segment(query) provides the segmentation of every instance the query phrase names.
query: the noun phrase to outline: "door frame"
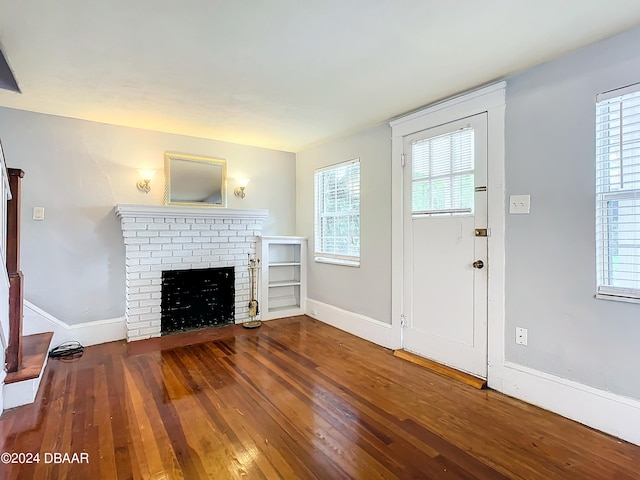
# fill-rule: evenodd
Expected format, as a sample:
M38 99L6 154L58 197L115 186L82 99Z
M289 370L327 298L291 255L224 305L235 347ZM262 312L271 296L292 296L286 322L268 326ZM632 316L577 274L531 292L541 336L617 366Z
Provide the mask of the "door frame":
M488 275L487 350L488 354L487 377L488 386L499 391L503 391L503 371L505 360L505 207L505 104L506 82L499 82L444 101L391 121L392 139L392 309L392 341L394 348L401 348L403 344L402 316L405 311L404 300L404 278L403 177L404 173L403 146L405 136L476 114L487 112L487 221L492 235L488 238L487 255L489 268Z

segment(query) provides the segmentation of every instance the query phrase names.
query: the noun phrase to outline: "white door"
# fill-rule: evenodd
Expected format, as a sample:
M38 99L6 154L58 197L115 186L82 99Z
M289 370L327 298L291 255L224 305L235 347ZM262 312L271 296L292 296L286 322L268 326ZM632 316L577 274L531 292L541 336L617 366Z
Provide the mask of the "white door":
M405 349L441 363L483 378L487 377L487 238L480 229L487 229L487 121L484 113L416 133L404 138L404 247L404 312L407 327L404 331L403 344Z

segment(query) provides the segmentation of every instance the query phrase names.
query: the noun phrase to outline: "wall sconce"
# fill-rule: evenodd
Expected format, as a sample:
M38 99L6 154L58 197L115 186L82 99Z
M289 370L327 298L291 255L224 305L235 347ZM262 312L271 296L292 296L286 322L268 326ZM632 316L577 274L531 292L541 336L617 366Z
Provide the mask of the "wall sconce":
M234 191L234 195L243 199L245 198L245 189L249 181L248 177L243 179L238 179L237 184L237 186Z
M156 170L147 170L139 169L138 171L140 175L140 180L138 180L137 185L138 189L148 194L151 189L150 184L151 179L155 176Z

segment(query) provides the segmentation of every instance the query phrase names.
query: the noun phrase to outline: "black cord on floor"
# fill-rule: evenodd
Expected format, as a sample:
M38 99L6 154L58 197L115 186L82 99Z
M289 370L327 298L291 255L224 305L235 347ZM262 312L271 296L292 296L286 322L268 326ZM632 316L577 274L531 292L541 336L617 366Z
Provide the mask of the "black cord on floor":
M83 355L84 348L79 342L75 341L69 341L61 344L54 348L49 351L49 357L62 360L71 360L79 358Z

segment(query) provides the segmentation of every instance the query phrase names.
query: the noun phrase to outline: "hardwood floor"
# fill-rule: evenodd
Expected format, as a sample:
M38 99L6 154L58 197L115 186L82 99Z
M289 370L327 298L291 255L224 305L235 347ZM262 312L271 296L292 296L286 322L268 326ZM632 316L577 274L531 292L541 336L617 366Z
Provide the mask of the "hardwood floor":
M288 479L392 478L465 479L640 479L640 448L490 390L478 390L393 356L391 352L304 316L265 323L259 330L246 330L238 326L129 344L118 342L87 348L82 358L68 362L50 359L36 403L6 412L0 418L0 452L40 453L39 464L0 464L0 479L114 478L191 479L207 478ZM55 463L54 453L65 454L85 454L89 463Z

